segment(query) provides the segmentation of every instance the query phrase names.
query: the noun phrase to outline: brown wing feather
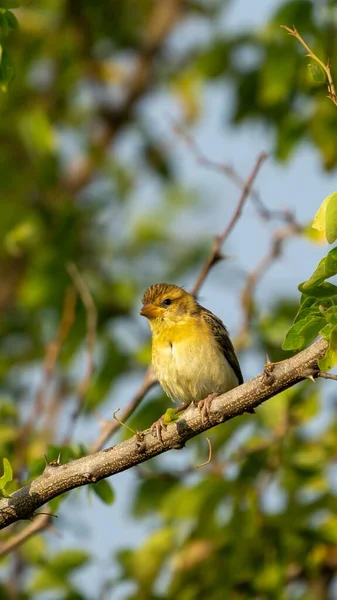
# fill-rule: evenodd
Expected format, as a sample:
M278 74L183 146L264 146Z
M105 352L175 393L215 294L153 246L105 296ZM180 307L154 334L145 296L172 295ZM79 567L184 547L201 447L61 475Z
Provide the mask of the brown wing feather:
M221 351L237 376L239 384L240 386L244 381L240 366L232 343L227 330L222 321L210 311L202 307L202 314L203 318L210 326L217 343Z

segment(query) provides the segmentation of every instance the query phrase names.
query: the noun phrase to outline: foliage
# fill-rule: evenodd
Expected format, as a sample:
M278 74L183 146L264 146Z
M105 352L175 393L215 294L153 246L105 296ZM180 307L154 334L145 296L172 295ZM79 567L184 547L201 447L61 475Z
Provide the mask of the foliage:
M337 275L337 248L334 248L322 259L311 277L299 285L299 289L302 293L300 307L294 319L294 324L287 333L283 345L284 350L300 350L311 342L321 333L329 342L329 346L326 357L321 362L321 368L330 370L337 362L337 308L336 303L337 286L325 280ZM328 242L333 243L337 237L337 193L332 193L324 200L313 221L312 227L323 232Z
M222 91L229 83L233 92L231 123L235 128L253 120L268 127L274 139L274 157L286 162L303 142L315 148L325 170L334 170L337 163L337 108L327 99L325 74L306 61L303 49L279 27L294 25L324 62L330 60L332 75L336 79L335 1L301 0L282 2L261 30L229 31L226 25L226 2L125 0L48 0L17 3L0 0L0 87L1 136L0 181L1 203L0 236L0 456L4 458L0 487L6 495L42 472L46 460L66 462L88 453L98 413L113 414L123 382L139 377L149 357L148 340L135 317L143 289L157 280L193 281L212 243L206 230L196 236L191 224L209 195L184 185L175 150L155 128L151 110L165 99L178 107L183 123L196 127L211 110L204 100L215 82ZM136 547L120 540L119 549L94 585L97 599L118 589L125 598L197 600L206 598L318 600L330 597L336 572L337 544L335 470L337 424L334 405L327 410L320 386L309 381L288 390L261 406L254 417L246 415L212 431L212 462L201 470L192 466L204 461L207 448L203 435L191 443L182 460L154 461L137 470L131 517L149 524L147 538ZM300 285L300 308L292 298L278 298L267 314L260 314L257 302L250 298L242 360L252 355L277 361L305 345L321 332L331 343L320 368L328 370L337 361L336 285L328 280L337 274L337 248L333 248L320 262L312 276ZM83 548L57 550L54 537L39 532L2 559L0 598L34 599L40 596L76 600L92 597L76 576L94 563L96 549L88 538ZM329 244L336 242L336 192L324 201L310 231L293 227L309 239L323 232ZM82 526L77 494L54 499L48 508L62 518L53 520L53 526L62 532L68 522L77 532ZM135 429L148 427L168 406L158 391L127 422ZM89 501L105 503L113 516L109 525L113 537L118 485L103 481L89 487ZM88 292L98 313L93 357L91 353L90 322L94 316L88 307ZM199 23L211 33L203 40L184 34L184 23L191 27ZM24 522L1 533L0 547L27 527ZM68 263L75 264L85 284L85 291L69 274ZM85 434L76 432L77 423L84 424ZM166 422L175 420L170 409L166 413Z

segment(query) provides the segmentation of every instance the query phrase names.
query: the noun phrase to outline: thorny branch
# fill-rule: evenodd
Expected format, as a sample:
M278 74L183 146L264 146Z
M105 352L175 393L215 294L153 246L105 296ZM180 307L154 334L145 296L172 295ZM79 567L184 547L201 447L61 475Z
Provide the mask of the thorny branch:
M328 93L328 97L337 107L337 97L335 88L331 72L329 58L326 64L317 57L317 56L303 39L294 26L292 29L284 25L280 26L290 35L296 38L301 44L307 52L307 56L315 61L321 68L325 74L327 81Z
M275 364L268 364L261 374L231 391L216 398L212 404L208 422L203 424L200 411L192 405L186 410L178 421L169 425L162 435L162 442L149 430L139 433L118 445L73 461L67 464L60 465L56 462L47 465L42 475L7 498L0 499L0 528L4 528L18 520L30 518L42 506L51 499L77 487L90 484L123 471L174 448L182 448L188 440L213 427L248 411L282 391L305 379L319 376L318 362L325 354L329 343L321 337L308 348L288 359Z

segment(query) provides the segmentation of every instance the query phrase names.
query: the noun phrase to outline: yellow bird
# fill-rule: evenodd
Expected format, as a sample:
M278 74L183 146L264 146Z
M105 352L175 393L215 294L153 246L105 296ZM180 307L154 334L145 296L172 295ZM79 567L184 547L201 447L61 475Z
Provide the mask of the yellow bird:
M142 299L143 305L140 314L148 319L152 333L152 364L154 372L166 394L173 399L181 401L184 405L180 407L175 412L185 409L192 402L200 406L203 422L208 414L211 403L215 396L226 392L243 383L243 378L240 366L226 328L220 319L197 302L193 295L175 285L164 283L160 283L149 286ZM155 424L158 437L162 437L159 428L160 420Z

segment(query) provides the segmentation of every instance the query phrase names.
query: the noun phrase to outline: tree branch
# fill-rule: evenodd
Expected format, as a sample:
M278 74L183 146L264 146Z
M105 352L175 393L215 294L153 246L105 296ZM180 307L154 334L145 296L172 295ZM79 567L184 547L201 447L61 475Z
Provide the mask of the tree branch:
M44 530L50 526L52 516L49 508L46 512L40 513L34 521L24 529L6 541L0 544L0 557L4 557L21 545L31 537Z
M258 157L251 173L247 179L242 190L240 199L230 221L221 235L217 236L215 238L211 252L204 264L197 280L191 291L191 292L195 297L205 280L212 266L222 258L220 251L221 247L232 231L241 215L244 204L248 198L255 180L262 165L267 157L267 153L261 153Z
M163 442L154 436L149 429L115 446L73 461L67 464L61 465L56 461L46 466L41 476L14 493L11 497L0 499L0 529L21 519L31 518L37 509L53 498L75 488L96 482L144 462L169 450L182 448L188 440L213 427L252 409L276 394L311 376L317 376L319 371L317 363L324 355L328 347L328 342L321 337L308 348L289 359L275 364L268 364L262 373L246 383L215 399L212 405L208 423L202 423L200 410L191 405L178 421L169 425L163 433Z

